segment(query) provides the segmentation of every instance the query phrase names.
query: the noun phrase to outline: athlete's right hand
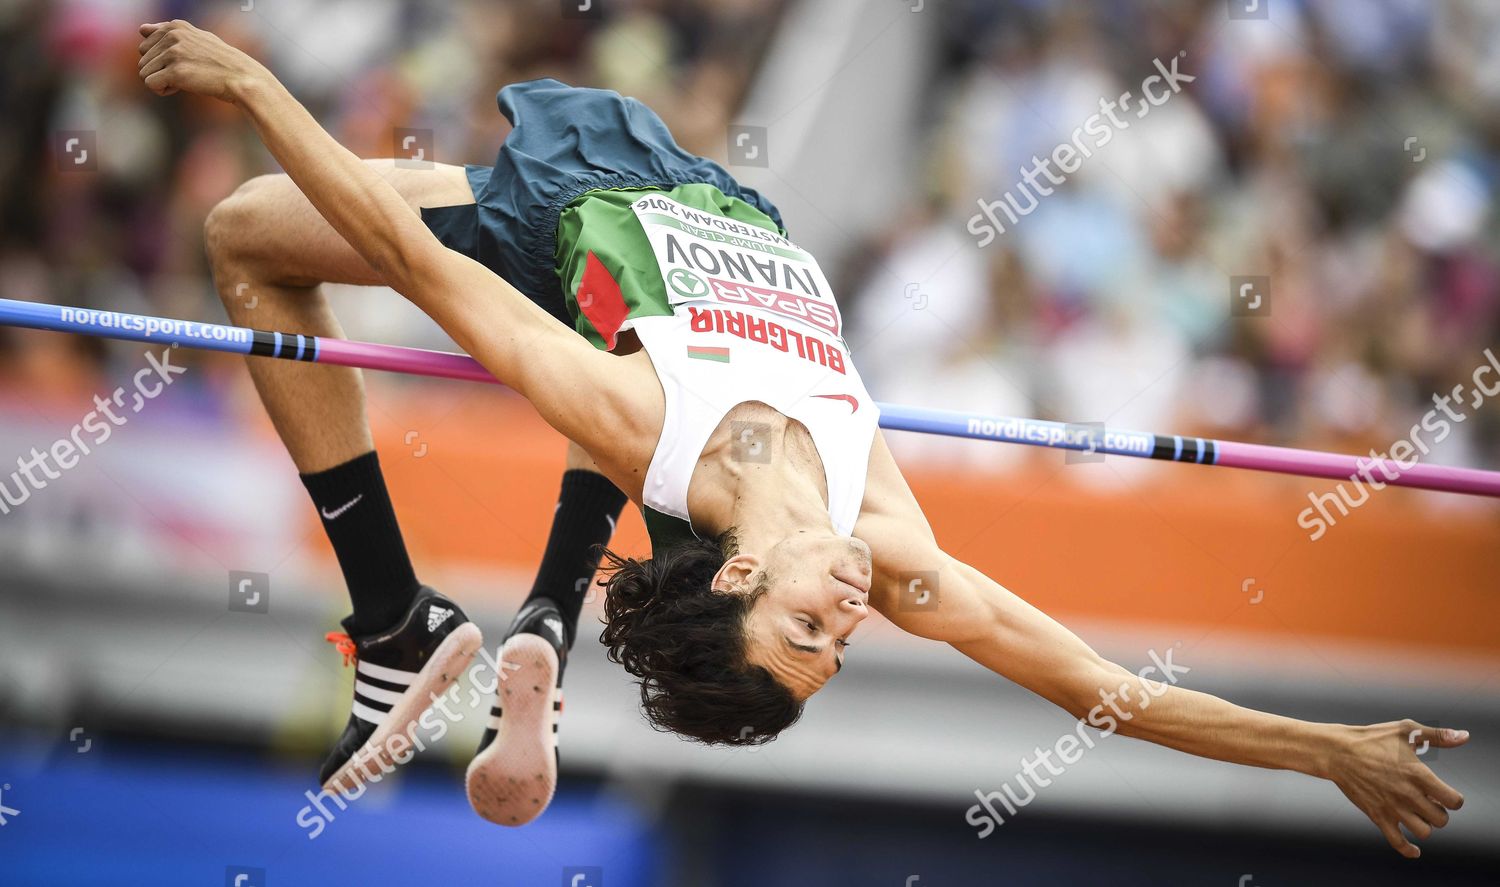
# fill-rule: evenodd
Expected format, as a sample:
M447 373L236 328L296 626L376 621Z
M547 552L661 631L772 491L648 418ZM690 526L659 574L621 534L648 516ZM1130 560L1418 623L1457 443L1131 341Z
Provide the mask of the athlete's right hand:
M241 51L225 43L214 34L197 28L185 21L176 21L144 24L140 28L141 35L139 73L148 88L159 95L169 95L182 91L233 102L243 86L271 75L263 66Z
M1449 821L1448 811L1461 808L1464 796L1438 778L1417 754L1431 748L1453 748L1468 741L1467 731L1428 727L1409 720L1348 729L1348 738L1330 761L1327 775L1360 810L1372 820L1395 850L1407 858L1417 858L1421 851L1402 834L1402 826L1415 838L1424 839Z

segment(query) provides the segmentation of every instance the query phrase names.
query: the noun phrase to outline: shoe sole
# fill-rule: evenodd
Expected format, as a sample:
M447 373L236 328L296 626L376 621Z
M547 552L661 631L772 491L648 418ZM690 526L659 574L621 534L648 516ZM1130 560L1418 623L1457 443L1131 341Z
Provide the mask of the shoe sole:
M440 644L381 724L361 748L323 784L328 791L353 792L361 783L376 782L413 756L414 744L408 740L400 753L405 759L397 762L388 744L393 736L404 733L410 741L417 722L432 705L435 698L444 694L454 685L483 642L479 629L471 622L462 625L449 634ZM363 775L356 775L355 770L361 770Z
M503 826L523 826L536 818L548 807L557 783L557 757L554 727L558 718L555 706L560 661L552 645L537 635L519 634L505 643L500 658L503 674L497 690L497 702L502 712L496 739L472 761L466 772L466 790L471 807L484 819Z

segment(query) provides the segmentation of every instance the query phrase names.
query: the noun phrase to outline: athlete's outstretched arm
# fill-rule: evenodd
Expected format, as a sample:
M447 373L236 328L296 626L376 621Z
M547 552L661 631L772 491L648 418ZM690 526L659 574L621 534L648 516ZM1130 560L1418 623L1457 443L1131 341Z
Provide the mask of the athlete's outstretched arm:
M442 246L394 187L332 138L270 72L249 56L183 21L143 25L139 72L148 87L162 96L185 91L233 103L247 115L273 156L321 214L386 282L420 307L501 380L527 397L552 426L604 461L611 442L619 439L622 424L640 419L632 401L655 389L631 376L646 368L599 352L483 266Z
M1168 652L1140 676L1104 659L1071 631L979 571L942 551L883 444L878 441L871 460L871 490L856 533L873 547L877 577L870 602L901 628L917 635L946 642L989 669L1029 689L1099 729L1147 740L1199 756L1258 767L1293 770L1331 780L1376 824L1394 849L1411 858L1420 853L1401 832L1401 827L1420 840L1448 822L1448 812L1463 805L1462 795L1442 781L1415 755L1413 742L1446 748L1464 744L1468 734L1423 726L1411 720L1366 726L1313 723L1248 709L1174 683L1184 669ZM933 607L901 607L901 595L924 592L934 596ZM900 588L902 574L924 573L922 588Z
M1070 631L971 566L941 555L938 586L944 615L913 629L947 641L973 660L1047 698L1092 725L1204 757L1258 767L1292 770L1332 780L1380 829L1395 850L1412 858L1420 853L1401 832L1399 825L1420 840L1448 822L1448 810L1462 806L1462 795L1439 779L1414 753L1414 741L1437 747L1455 747L1467 739L1457 731L1427 727L1410 720L1367 726L1313 723L1254 710L1175 684L1184 667L1173 661L1171 649L1154 659L1141 676L1104 659Z

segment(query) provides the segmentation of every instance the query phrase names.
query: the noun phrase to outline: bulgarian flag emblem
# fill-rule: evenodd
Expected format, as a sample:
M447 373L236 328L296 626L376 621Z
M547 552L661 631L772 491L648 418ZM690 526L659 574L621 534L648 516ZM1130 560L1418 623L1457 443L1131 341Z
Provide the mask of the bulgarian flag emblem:
M726 363L730 362L730 349L726 347L716 347L696 346L688 345L687 350L688 358Z

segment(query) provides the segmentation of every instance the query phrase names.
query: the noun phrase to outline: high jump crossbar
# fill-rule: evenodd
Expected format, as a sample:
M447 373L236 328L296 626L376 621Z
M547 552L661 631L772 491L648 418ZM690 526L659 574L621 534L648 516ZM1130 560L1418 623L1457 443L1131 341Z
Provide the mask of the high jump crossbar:
M1188 436L1108 429L1097 423L1071 423L879 403L880 425L886 429L1029 445L1091 453L1245 469L1336 480L1356 479L1429 490L1500 498L1500 472L1458 467L1398 463L1392 460ZM130 341L501 385L478 361L466 355L409 347L303 335L0 298L0 325L29 328Z

